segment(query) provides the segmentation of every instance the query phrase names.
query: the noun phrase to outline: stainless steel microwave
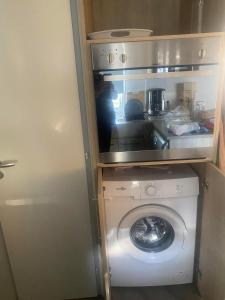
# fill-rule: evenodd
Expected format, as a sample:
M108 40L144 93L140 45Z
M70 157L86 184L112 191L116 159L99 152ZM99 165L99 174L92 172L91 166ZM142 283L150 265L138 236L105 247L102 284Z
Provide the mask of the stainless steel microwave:
M159 39L137 42L103 43L96 43L91 45L95 93L95 102L99 148L99 161L105 163L132 162L179 159L211 158L213 154L213 146L215 142L216 107L217 103L220 73L220 59L221 37L202 37L201 38Z

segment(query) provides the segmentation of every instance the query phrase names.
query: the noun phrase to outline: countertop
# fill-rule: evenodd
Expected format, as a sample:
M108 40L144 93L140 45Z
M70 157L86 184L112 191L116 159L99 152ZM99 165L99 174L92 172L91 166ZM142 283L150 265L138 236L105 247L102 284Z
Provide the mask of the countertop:
M152 122L155 128L164 138L168 140L175 139L183 139L192 137L195 138L203 137L207 137L207 138L212 136L214 134L212 133L192 133L186 134L179 136L175 135L171 132L168 129L166 125L165 120L161 119L162 120L158 119L159 120L148 120L146 121Z

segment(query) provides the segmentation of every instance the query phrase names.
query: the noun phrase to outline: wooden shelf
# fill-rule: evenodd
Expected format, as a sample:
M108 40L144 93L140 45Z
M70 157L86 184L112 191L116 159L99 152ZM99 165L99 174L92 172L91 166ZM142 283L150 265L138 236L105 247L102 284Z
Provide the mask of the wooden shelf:
M225 33L223 32L218 32L214 33L206 33L190 34L176 35L156 36L143 37L129 38L122 37L124 38L114 38L104 39L88 40L87 38L87 44L93 44L112 43L132 42L145 41L162 40L181 39L195 38L210 37L224 37L225 35Z
M152 166L163 165L182 164L188 164L201 163L212 162L212 159L206 158L204 159L195 159L177 160L159 161L140 162L121 163L111 163L107 164L101 163L97 163L97 167L102 168L109 168L122 167L126 167L145 166Z

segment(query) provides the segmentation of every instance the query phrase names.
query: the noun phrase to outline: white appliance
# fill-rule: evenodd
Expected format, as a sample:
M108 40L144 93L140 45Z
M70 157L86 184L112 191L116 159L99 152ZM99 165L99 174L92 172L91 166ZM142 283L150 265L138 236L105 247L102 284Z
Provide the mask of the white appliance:
M192 282L193 276L197 206L197 201L199 190L199 185L198 178L191 168L185 165L178 165L174 166L165 166L153 168L117 169L108 169L104 171L104 195L106 212L107 234L107 243L112 286L147 286L181 284Z

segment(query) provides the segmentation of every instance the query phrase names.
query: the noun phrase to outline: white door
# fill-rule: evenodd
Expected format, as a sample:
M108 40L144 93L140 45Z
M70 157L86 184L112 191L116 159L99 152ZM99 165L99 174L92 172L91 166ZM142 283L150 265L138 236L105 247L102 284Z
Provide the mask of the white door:
M0 181L0 222L2 234L0 249L5 249L8 261L4 261L7 272L5 279L8 286L15 287L19 300L56 300L96 296L96 285L86 178L79 103L77 89L72 30L69 1L55 0L40 0L36 1L22 0L0 0L0 160L2 161L14 159L18 161L14 167L1 169L5 176ZM0 285L0 299L14 300L16 296L13 292L7 297L4 289Z

